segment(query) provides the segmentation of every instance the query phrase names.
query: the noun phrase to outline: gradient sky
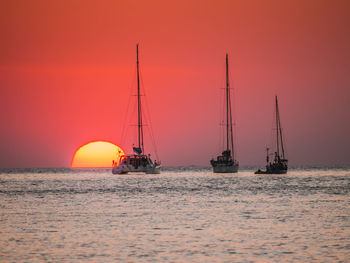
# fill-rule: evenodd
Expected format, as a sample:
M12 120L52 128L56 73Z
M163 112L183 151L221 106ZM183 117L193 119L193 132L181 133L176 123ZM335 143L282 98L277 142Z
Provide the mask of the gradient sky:
M163 165L209 165L209 159L219 153L220 105L225 79L225 53L229 53L231 82L235 92L237 158L242 165L263 164L265 160L265 145L271 141L274 95L279 95L281 119L288 157L291 165L350 165L350 1L328 0L258 1L204 1L135 1L1 0L0 5L0 124L0 167L68 167L75 150L89 141L100 140L111 141L127 150L129 145L120 141L126 109L135 80L135 44L140 43L140 64L159 155Z

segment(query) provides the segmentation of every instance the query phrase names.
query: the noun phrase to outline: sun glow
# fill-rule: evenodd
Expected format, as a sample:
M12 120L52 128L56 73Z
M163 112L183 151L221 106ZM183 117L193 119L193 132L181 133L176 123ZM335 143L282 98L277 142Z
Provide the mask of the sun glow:
M114 162L119 163L120 157L124 155L124 151L118 146L112 143L104 141L93 141L95 142L90 142L80 147L75 153L72 160L71 165L72 168L89 168L89 167L93 168L112 167Z

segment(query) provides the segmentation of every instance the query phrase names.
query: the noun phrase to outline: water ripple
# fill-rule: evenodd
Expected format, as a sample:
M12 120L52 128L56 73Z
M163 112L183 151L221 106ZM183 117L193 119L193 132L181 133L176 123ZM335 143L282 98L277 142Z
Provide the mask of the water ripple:
M0 169L0 222L1 226L0 245L0 257L2 261L19 262L79 262L83 261L102 262L156 262L214 262L274 262L278 261L301 262L346 262L350 257L350 169L293 169L285 176L257 176L247 169L233 175L216 175L206 168L191 167L187 168L170 168L160 175L112 175L108 169L79 170L65 169Z

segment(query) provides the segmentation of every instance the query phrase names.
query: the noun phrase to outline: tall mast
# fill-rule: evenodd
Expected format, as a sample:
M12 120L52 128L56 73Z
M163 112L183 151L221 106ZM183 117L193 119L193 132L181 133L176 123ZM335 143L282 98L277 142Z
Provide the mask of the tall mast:
M234 149L233 136L232 121L232 117L231 104L231 100L230 93L229 94L229 111L230 115L229 113L230 117L230 136L231 144L232 158L234 161ZM228 90L230 91L230 89Z
M280 137L280 141L282 153L282 156L281 156L284 160L284 149L283 142L282 131L280 119L279 110L277 98L277 95L276 98L276 104L277 102L276 107L277 105L276 109L278 118L278 129Z
M277 94L275 97L276 117L275 116L276 120L276 134L277 150L277 154L279 157L279 128L278 113L278 105Z
M142 153L144 149L143 142L143 130L142 119L141 102L140 89L139 66L139 62L138 47L138 43L136 47L137 55L137 92L138 110L138 148L142 150Z
M226 136L227 134L226 146L227 150L229 150L229 84L228 61L228 54L226 54Z

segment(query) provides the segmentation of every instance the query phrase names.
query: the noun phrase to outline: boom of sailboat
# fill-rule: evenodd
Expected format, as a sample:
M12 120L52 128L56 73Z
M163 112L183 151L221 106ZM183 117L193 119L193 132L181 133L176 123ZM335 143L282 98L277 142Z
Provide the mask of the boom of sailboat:
M133 146L133 153L125 155L119 157L119 160L113 160L112 174L126 174L132 172L151 174L159 174L161 169L160 161L153 161L150 154L145 152L144 142L143 119L143 112L140 89L139 51L139 46L137 43L136 48L137 84L137 138L137 147ZM236 158L233 129L233 123L231 93L229 74L229 65L228 54L226 54L226 73L225 96L225 115L222 121L224 127L225 139L223 151L219 156L210 160L211 165L214 173L237 173L239 168L239 163ZM270 161L269 147L266 150L267 154L266 159L267 164L266 165L265 170L257 170L254 174L286 174L288 169L288 161L285 156L285 154L279 110L277 96L275 96L275 109L276 149L274 153L274 157L272 161Z

